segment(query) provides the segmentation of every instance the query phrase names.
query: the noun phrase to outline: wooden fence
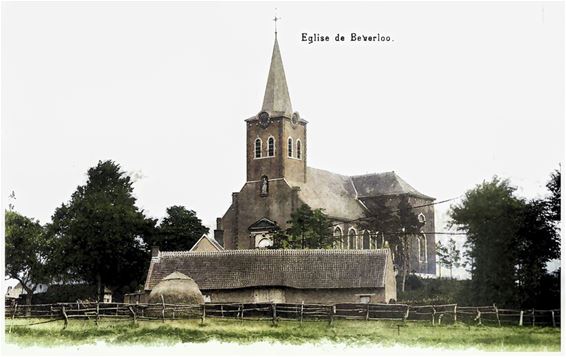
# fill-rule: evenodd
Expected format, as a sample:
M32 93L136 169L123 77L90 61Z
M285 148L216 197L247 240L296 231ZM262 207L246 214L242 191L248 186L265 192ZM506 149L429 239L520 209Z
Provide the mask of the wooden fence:
M501 309L494 306L462 307L455 304L415 306L402 304L335 304L331 305L311 304L265 303L209 303L197 305L171 304L162 303L151 304L100 303L79 301L74 303L43 304L6 306L5 318L49 318L53 320L64 320L67 327L69 319L89 319L97 323L101 319L130 319L134 321L144 320L199 319L203 322L209 317L244 320L267 320L276 325L278 321L291 320L300 322L319 321L326 321L330 324L339 319L364 320L423 321L435 325L458 323L500 326L504 325L560 327L560 310L527 310Z

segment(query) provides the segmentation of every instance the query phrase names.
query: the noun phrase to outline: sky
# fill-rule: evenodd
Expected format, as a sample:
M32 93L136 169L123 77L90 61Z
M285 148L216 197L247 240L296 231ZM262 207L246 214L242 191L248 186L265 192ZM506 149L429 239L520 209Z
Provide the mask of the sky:
M11 202L18 212L47 224L56 208L68 200L77 187L86 182L86 171L100 160L114 159L133 179L138 206L150 217L163 218L167 206L182 205L194 210L211 230L230 205L232 192L238 192L245 182L245 120L261 110L274 38L274 10L277 6L279 41L293 109L308 121L308 165L346 175L394 171L419 191L440 201L457 197L495 175L509 179L523 198L543 197L546 193L545 183L564 158L564 14L562 2L512 2L286 3L204 3L2 2L1 196L4 209ZM445 231L448 208L454 201L436 206L436 231ZM351 34L389 36L390 41L371 42L349 41ZM331 41L307 43L301 34L329 36ZM333 41L337 34L345 36L345 42ZM13 190L17 199L7 198Z

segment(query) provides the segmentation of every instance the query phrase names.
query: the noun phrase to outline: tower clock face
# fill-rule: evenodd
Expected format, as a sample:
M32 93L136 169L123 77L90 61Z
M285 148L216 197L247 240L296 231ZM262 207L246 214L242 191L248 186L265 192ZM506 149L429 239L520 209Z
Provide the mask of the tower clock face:
M269 125L270 119L269 114L266 112L260 112L258 115L259 124L263 127L265 128L266 127Z

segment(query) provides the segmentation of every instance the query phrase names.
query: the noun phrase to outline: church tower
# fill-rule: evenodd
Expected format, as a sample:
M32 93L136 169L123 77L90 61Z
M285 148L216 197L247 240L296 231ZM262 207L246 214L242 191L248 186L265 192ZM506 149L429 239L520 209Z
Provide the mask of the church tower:
M247 182L262 182L262 193L267 194L269 182L273 180L283 180L300 183L306 182L306 164L307 152L306 129L307 121L300 118L298 112L293 112L279 47L276 34L268 78L261 110L257 115L246 120L247 137L246 144L247 170Z

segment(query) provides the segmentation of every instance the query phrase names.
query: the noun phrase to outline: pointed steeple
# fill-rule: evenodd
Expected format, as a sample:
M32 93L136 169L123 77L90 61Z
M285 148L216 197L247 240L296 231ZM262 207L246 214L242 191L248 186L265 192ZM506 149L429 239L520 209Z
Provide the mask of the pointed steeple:
M271 116L284 115L290 118L293 113L287 85L282 61L277 38L276 36L274 45L269 73L263 102L262 111L268 112Z

